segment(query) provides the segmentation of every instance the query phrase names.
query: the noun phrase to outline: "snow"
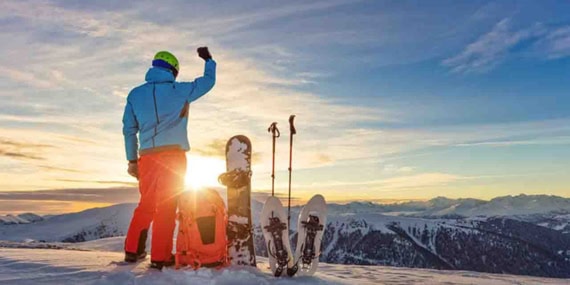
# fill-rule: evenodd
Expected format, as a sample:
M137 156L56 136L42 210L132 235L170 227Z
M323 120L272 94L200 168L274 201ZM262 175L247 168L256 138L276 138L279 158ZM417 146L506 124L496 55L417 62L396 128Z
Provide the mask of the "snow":
M240 224L247 224L249 221L248 217L240 217L236 215L233 215L229 217L228 221L233 222Z
M422 212L414 211L392 211L390 212L382 212L383 215L392 216L404 216L415 215L420 213Z
M122 253L109 251L89 251L42 249L0 248L0 284L28 285L50 284L64 285L71 284L113 285L122 284L153 284L157 285L196 284L369 284L525 284L569 284L570 280L479 273L462 271L445 271L374 266L337 265L322 263L316 275L312 277L277 278L271 276L266 258L258 257L258 268L232 267L222 270L202 269L195 271L187 269L179 270L168 268L161 272L148 268L148 259L137 265L118 265L117 261L122 260ZM109 245L118 242L117 238L104 242Z
M525 215L537 213L546 213L559 210L570 210L570 199L555 196L539 195L534 195L530 196L521 194L517 196L507 196L495 198L486 203L472 207L467 207L463 209L449 212L452 213L467 216L474 216L478 215L489 216L500 216L521 215Z
M111 236L123 235L128 227L134 209L136 204L119 204L113 206L102 208L96 208L77 213L57 215L44 220L32 223L20 224L9 224L0 226L0 240L18 241L22 241L26 239L52 241L61 241L65 239L80 235L87 240L99 238L101 233L104 235Z
M32 223L43 220L44 219L40 216L35 214L29 213L23 213L25 214L15 215L11 215L11 214L3 216L0 216L0 225L5 224L25 224Z
M335 215L345 213L356 213L360 214L369 213L381 213L386 215L399 216L405 215L412 216L428 216L432 217L437 216L452 216L457 215L466 217L487 216L485 217L498 216L527 215L534 214L543 214L555 211L563 211L570 212L570 199L556 196L540 195L521 195L515 196L508 196L498 197L488 201L472 199L450 199L443 197L439 197L426 201L416 201L393 204L377 204L369 202L354 202L343 205L329 205L330 210L329 213Z
M232 170L237 169L245 171L249 170L249 163L247 157L246 151L248 150L248 145L242 142L237 138L233 138L230 143L227 154L227 161L228 165L227 166L228 170Z

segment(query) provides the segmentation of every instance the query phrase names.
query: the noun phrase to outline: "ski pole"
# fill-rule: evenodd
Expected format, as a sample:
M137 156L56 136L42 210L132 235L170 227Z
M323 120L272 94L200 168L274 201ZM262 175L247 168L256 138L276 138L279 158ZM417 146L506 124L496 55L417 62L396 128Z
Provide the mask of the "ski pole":
M276 138L280 137L280 133L277 127L277 122L273 122L268 129L268 132L272 133L272 176L271 174L272 180L272 196L274 196L274 192L275 172L275 156Z
M295 115L290 115L289 119L290 131L290 151L289 166L288 171L289 169L289 183L288 204L288 228L290 228L289 226L290 222L291 214L290 216L291 202L291 190L292 170L292 157L293 139L293 135L297 134L296 133L296 130L294 124Z

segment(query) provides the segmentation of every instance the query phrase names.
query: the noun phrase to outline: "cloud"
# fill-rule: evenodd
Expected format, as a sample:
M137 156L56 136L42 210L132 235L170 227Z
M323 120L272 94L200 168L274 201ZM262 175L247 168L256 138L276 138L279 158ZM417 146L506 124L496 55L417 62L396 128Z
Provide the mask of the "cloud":
M112 188L74 189L40 190L32 191L16 191L0 192L0 214L12 214L30 211L40 214L45 213L63 213L82 210L92 207L123 203L138 203L140 195L137 187L114 187ZM252 191L252 199L262 203L272 194L267 191ZM307 200L299 197L292 196L292 205L297 205ZM226 189L221 187L215 187L222 197L226 197ZM284 200L288 198L284 193L276 193L276 197Z
M356 196L364 196L375 199L378 198L378 193L385 192L389 192L396 193L397 191L427 189L432 189L435 187L443 187L461 180L469 179L469 177L447 173L430 172L413 174L402 172L397 176L389 178L378 179L359 181L345 181L339 180L320 183L313 185L295 185L296 191L302 192L307 190L312 191L318 189L337 199L342 195L346 195L347 191L351 191ZM401 195L405 197L406 195Z
M566 25L562 26L547 25L540 23L536 23L528 27L519 29L514 29L511 18L504 18L495 25L492 30L481 36L475 41L466 46L461 53L442 61L443 65L450 68L453 72L462 73L486 72L491 70L499 65L511 56L516 53L543 59L548 59L552 60L570 56L570 26ZM526 41L528 44L521 47Z
M56 167L48 165L38 165L39 168L50 171L61 172L78 173L82 173L82 171L76 169L72 169L60 167Z
M12 215L32 212L39 215L58 214L76 212L92 208L109 206L109 203L83 202L52 201L48 200L0 200L0 215L12 214Z
M38 88L43 89L47 89L57 87L54 83L47 79L39 78L34 74L29 72L23 71L21 69L11 68L0 66L0 77L8 78L14 81L32 86Z
M463 179L463 177L456 175L444 173L421 173L421 174L398 177L391 178L371 183L377 185L379 190L392 189L412 189L429 187L438 186L443 186L461 179Z
M43 160L43 158L38 156L31 155L22 153L11 152L3 150L0 150L0 156L4 156L19 159L26 159L39 160Z
M512 31L511 26L511 21L508 17L497 23L491 31L481 36L474 42L468 45L462 52L455 56L444 60L442 64L450 68L454 72L462 73L479 72L483 72L491 70L505 60L510 50L522 42L531 39L538 37L545 34L545 29L542 25L538 24L526 29Z
M387 164L386 166L385 164L383 171L388 174L407 173L413 172L415 168L414 167L406 166L400 167L396 165L392 164Z
M204 146L202 146L196 150L197 153L204 156L219 157L225 158L226 139L215 139L208 144Z
M7 139L0 138L0 156L5 156L11 158L17 159L32 160L42 160L46 159L41 155L48 148L52 148L55 146L44 144L39 144L20 141L16 141Z
M0 200L21 200L46 201L88 202L109 203L126 203L137 202L139 198L139 193L137 188L129 187L121 187L119 188L109 188L103 189L99 188L89 189L71 189L49 190L25 191L18 191L0 192Z
M75 183L88 184L86 183L93 184L101 184L106 185L104 184L109 184L117 186L121 186L138 187L138 183L136 182L121 181L103 180L92 180L84 179L86 180L72 179L56 179L56 181L63 182L71 183Z
M543 50L546 54L549 59L556 59L570 56L570 26L564 26L555 29L551 31L540 41L537 44L538 49Z
M550 138L538 138L519 140L515 139L509 140L496 140L475 142L463 143L458 144L455 146L462 147L482 146L497 147L507 147L525 145L565 145L570 144L570 137L566 136L555 136Z

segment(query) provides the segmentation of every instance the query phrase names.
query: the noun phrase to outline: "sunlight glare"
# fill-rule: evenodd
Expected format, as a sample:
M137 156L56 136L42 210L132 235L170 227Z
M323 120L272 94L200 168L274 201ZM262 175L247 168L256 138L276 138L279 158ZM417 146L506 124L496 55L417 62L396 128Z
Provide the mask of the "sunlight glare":
M195 155L188 155L188 165L185 178L186 190L192 190L196 191L207 187L220 186L218 182L218 176L226 170L225 161L219 158L199 156Z

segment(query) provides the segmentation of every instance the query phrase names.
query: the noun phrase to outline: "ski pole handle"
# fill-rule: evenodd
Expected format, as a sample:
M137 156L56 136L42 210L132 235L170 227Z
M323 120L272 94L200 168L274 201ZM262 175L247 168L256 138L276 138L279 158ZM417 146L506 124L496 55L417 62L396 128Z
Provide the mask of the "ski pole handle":
M291 135L295 135L296 133L296 129L294 125L294 123L295 115L290 115L289 120L290 129Z
M280 132L278 128L277 127L277 122L273 122L270 126L269 125L268 132L272 133L274 137L280 137Z

